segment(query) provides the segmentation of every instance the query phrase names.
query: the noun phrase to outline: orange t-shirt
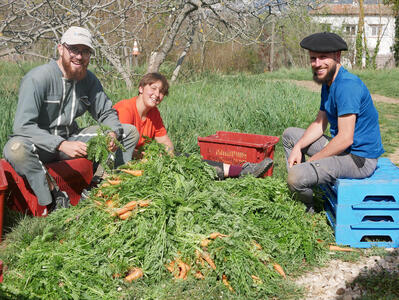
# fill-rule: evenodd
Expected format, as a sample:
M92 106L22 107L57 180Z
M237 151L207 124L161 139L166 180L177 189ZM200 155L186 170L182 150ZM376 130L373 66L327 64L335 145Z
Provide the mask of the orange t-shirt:
M147 115L145 120L142 121L138 112L136 104L137 96L130 99L121 100L112 107L116 109L121 123L130 124L134 125L137 129L140 135L139 141L136 148L143 146L145 142L144 136L154 139L154 137L161 137L167 134L166 128L164 126L159 110L155 107L150 110Z

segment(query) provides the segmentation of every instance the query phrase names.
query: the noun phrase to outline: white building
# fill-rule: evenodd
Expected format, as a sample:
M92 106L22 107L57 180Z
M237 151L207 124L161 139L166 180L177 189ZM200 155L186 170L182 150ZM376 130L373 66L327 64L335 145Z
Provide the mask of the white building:
M394 66L394 61L392 47L394 43L395 29L395 19L391 8L375 0L376 1L365 1L364 8L364 32L366 39L367 46L372 56L378 40L380 40L379 50L376 59L377 67L381 68ZM359 6L357 1L333 0L310 13L315 21L322 24L326 31L333 29L335 31L340 31L343 35L349 46L349 50L346 56L347 59L346 64L354 63L355 53L355 41L357 32L359 16ZM365 56L362 63L365 64Z

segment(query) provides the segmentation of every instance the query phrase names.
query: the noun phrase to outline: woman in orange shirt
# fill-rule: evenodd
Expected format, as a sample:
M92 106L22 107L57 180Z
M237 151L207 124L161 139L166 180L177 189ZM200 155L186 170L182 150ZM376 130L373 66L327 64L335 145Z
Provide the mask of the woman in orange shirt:
M136 149L144 145L145 141L144 137L148 137L166 146L167 151L173 154L174 149L173 144L168 135L159 111L157 107L168 94L169 85L167 80L161 73L148 73L142 77L139 84L138 95L130 99L123 100L115 104L114 107L117 110L120 122L134 125L140 134L140 138ZM204 161L216 168L219 180L228 177L239 177L248 174L258 177L265 173L274 163L270 158L266 158L258 163L253 163L245 162L242 166L225 164L220 162L205 160Z

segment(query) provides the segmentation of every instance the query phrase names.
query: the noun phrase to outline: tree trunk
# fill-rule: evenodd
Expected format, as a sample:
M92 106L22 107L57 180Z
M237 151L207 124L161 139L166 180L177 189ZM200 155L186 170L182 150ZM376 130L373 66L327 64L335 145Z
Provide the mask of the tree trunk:
M172 75L171 82L174 82L178 76L182 64L193 42L193 37L195 33L195 24L192 20L191 22L191 31L189 34L187 42L184 49L181 54L178 60L174 71Z
M126 86L129 90L132 89L133 85L132 81L131 81L129 72L124 68L120 59L118 55L112 51L110 46L108 42L101 34L101 33L96 30L95 26L91 23L90 24L92 28L91 31L96 33L96 34L101 41L103 43L99 43L97 40L93 40L95 45L106 59L114 66L117 71L122 77L126 84Z
M394 54L395 66L398 67L399 65L399 14L398 12L395 18L395 41L393 46Z
M129 50L127 46L126 39L126 14L122 14L118 17L120 18L122 31L121 30L122 40L122 50L123 54L122 55L124 58L126 68L130 73L131 68L130 63L130 57L131 53L129 53ZM117 2L120 11L123 11L123 5L126 5L124 4L125 3L121 4L120 0L118 0Z
M157 50L151 53L148 67L146 72L158 72L161 64L163 63L167 55L173 47L174 41L177 35L182 24L186 18L191 12L195 11L199 7L194 6L190 3L186 3L182 10L173 22L171 26L164 36Z
M363 67L363 61L362 63L363 55L363 49L364 51L363 44L364 24L364 11L363 0L358 0L359 6L359 14L358 27L356 39L356 51L355 64L359 67Z
M275 38L275 21L273 17L272 22L272 27L271 32L272 30L271 37L270 51L269 58L269 71L271 72L273 71L274 61L274 56Z

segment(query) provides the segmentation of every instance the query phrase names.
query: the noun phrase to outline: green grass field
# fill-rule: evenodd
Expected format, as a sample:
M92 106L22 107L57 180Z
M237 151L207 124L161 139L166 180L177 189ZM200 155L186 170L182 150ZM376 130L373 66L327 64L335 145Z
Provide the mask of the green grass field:
M301 299L304 292L292 283L292 279L313 267L323 265L332 257L354 258L350 256L329 255L327 245L334 240L331 228L327 225L323 212L314 215L304 214L304 206L293 199L285 185L286 172L281 143L277 143L275 151L274 177L263 179L248 178L214 181L209 174L210 170L199 161L198 156L173 158L156 156L145 165L138 163L136 167L145 169L145 176L135 178L124 177L126 182L119 187L102 188L103 195L120 206L133 199L151 199L151 205L141 210L131 219L120 221L95 205L93 200L104 201L103 197L95 196L71 209L57 211L46 218L17 217L18 221L10 222L0 256L7 266L4 282L0 287L0 295L4 298L41 299L203 299L206 294L208 299ZM282 71L258 75L210 75L198 81L173 85L160 107L165 124L178 152L198 154L197 137L210 135L220 130L279 136L289 126L306 127L313 119L319 107L319 95L288 83L286 79L310 79L309 70ZM11 132L20 78L32 66L26 65L21 67L0 63L0 100L6 110L2 110L0 144L2 148ZM395 105L378 103L384 146L388 154L399 146L397 128L399 113ZM196 262L195 250L204 251L198 244L215 230L230 236L216 240L206 247L218 267L215 271ZM394 91L381 83L386 80L382 73L366 71L362 73L372 92L388 96L396 95ZM177 257L190 264L191 274L187 280L177 280L163 267ZM132 96L118 85L107 85L106 81L103 85L113 102ZM143 268L144 278L130 284L125 283L121 278L133 266ZM280 264L289 276L285 281L273 268L274 263ZM206 275L204 281L193 278L196 270ZM230 291L223 283L223 274L227 277L234 291ZM82 125L90 124L90 118L85 117L80 121ZM394 79L399 73L395 69L391 74ZM366 278L359 278L358 283L368 282ZM375 273L369 280L376 284ZM256 248L258 242L263 248Z
M399 81L399 71L398 67L393 69L373 70L352 70L350 71L360 77L369 89L371 93L379 94L383 95L387 97L399 98L399 87L395 83ZM308 69L282 69L275 72L267 73L260 76L270 79L275 79L308 80L312 80L312 75L309 67Z

